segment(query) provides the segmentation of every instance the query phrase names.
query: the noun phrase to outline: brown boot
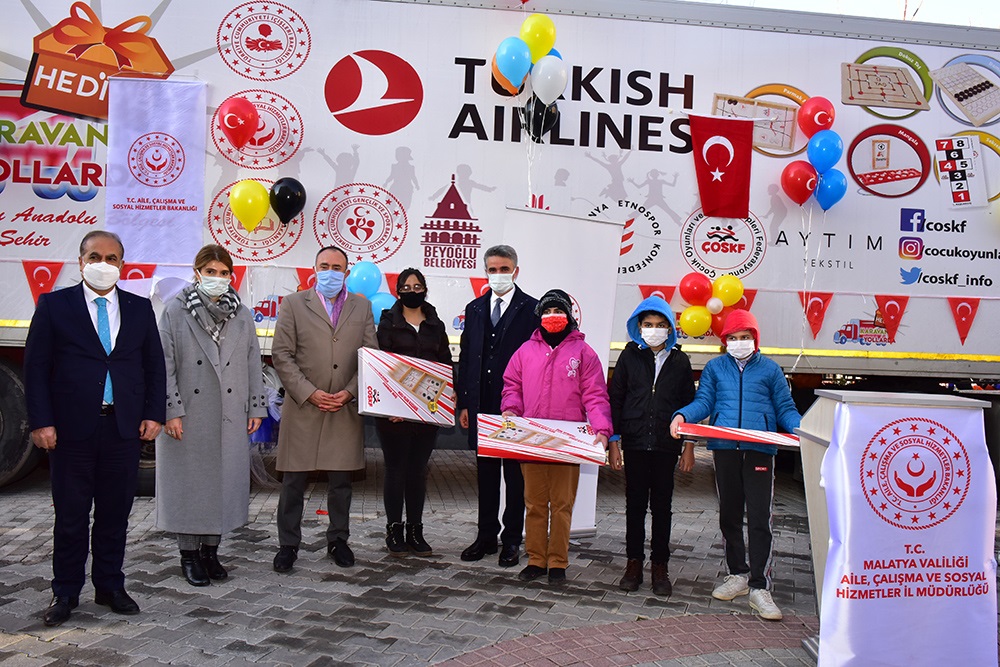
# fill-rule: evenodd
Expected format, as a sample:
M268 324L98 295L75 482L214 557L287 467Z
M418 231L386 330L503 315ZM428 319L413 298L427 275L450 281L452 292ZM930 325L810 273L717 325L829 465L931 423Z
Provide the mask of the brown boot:
M628 559L625 572L619 583L619 589L630 592L638 590L639 586L643 581L643 564L642 560L636 559Z
M672 585L669 579L667 563L657 563L653 562L651 566L652 580L652 589L654 594L658 596L670 596L672 592Z

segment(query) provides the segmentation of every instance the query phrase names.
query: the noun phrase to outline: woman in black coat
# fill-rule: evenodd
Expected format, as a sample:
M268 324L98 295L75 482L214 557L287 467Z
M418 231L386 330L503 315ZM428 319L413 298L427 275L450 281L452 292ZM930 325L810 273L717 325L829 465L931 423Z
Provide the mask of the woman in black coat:
M391 555L402 556L409 551L419 556L430 556L433 550L423 537L422 515L426 492L427 465L437 438L438 426L426 423L406 422L399 418L377 418L376 427L384 456L385 472L383 497L387 520L386 546ZM434 307L426 302L426 284L423 274L417 269L407 268L398 275L396 287L399 298L392 308L382 311L377 331L380 350L437 362L452 364L452 357L444 323L440 320ZM406 508L405 538L403 516L404 503Z

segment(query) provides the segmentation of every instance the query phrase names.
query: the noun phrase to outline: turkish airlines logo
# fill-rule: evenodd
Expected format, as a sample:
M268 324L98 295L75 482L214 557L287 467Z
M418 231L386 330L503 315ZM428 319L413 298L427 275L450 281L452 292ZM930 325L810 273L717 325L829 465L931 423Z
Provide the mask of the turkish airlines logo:
M423 90L419 76L410 64L392 53L376 50L364 50L348 55L335 64L327 76L324 92L328 108L338 121L352 131L367 135L387 135L406 127L416 116L422 106Z

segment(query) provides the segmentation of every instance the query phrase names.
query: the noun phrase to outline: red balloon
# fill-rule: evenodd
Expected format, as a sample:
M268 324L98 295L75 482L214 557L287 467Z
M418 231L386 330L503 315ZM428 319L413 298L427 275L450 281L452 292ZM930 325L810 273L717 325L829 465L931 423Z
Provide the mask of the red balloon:
M681 280L679 286L679 291L681 296L687 304L693 305L704 306L712 295L712 283L710 279L702 273L692 272L685 275Z
M786 165L781 176L781 185L783 190L790 199L801 206L809 199L816 187L818 179L817 171L809 162L802 160L797 160Z
M259 115L255 106L244 97L230 97L220 105L217 116L219 128L229 141L238 149L246 145L258 130Z
M835 111L832 103L827 98L816 96L807 99L800 108L797 115L797 121L800 128L807 137L811 137L820 130L829 129L833 124L835 117Z

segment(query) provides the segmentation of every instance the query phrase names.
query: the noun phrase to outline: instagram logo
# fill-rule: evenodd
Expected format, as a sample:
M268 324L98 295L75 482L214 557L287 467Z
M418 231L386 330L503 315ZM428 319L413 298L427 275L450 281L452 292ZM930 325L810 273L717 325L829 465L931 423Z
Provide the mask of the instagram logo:
M923 240L917 237L901 237L899 240L898 252L901 259L912 260L919 260L922 258L924 245Z

